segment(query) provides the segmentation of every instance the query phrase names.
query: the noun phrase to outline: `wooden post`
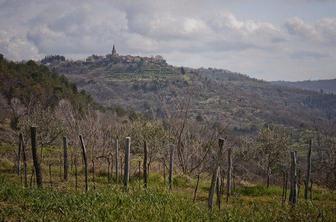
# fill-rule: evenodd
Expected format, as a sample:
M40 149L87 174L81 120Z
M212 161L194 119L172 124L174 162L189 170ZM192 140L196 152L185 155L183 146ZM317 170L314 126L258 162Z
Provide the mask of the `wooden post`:
M312 200L312 190L313 186L313 182L311 179L310 184L309 192L310 194L310 200Z
M217 157L214 161L214 166L210 188L209 192L208 201L208 206L210 210L212 210L213 204L213 199L215 192L216 188L217 178L219 176L220 166L220 161L222 157L222 153L224 145L224 139L220 138L219 141L219 147L217 155Z
M35 172L34 168L33 167L30 179L30 188L32 188L33 184L33 180Z
M172 190L173 180L173 162L174 152L174 148L171 144L170 149L170 154L169 169L169 176L168 178L169 188L170 192Z
M309 189L311 181L311 157L312 145L312 141L310 138L309 143L309 147L307 159L307 172L305 182L305 188L304 197L307 201L308 197Z
M130 137L126 137L125 150L124 171L124 186L125 190L128 190L129 177L130 165L130 153L131 139Z
M138 164L138 175L139 189L141 188L141 162L139 159Z
M301 186L301 171L299 168L297 171L297 197L299 198Z
M17 175L20 176L21 172L21 159L22 145L21 134L20 132L19 139L18 149L17 158Z
M75 189L77 192L78 186L78 177L77 162L77 154L75 154L74 161L75 175Z
M59 177L61 182L63 180L62 173L62 164L63 166L62 161L62 153L59 153Z
M23 135L21 132L19 136L20 138L21 146L22 150L22 154L24 167L24 186L27 187L28 187L28 177L27 173L28 175L27 163L26 150L26 146L24 140Z
M147 168L148 164L147 162L148 158L148 154L147 145L146 141L144 141L144 154L143 169L144 186L144 188L147 188L148 179Z
M123 163L123 159L124 158L120 157L120 180L122 183L123 171L123 165L124 167Z
M291 181L290 179L291 185L290 196L289 201L292 206L295 206L297 202L297 188L298 190L297 183L297 174L296 167L297 169L296 155L296 151L292 152L291 153Z
M65 137L63 137L63 152L64 172L64 176L63 174L64 178L63 177L64 181L67 181L68 179L68 166L69 168L68 159L68 147L67 138Z
M92 169L93 179L92 177L93 181L93 185L95 191L96 188L95 183L95 162L93 158L92 161Z
M49 179L50 187L52 187L53 186L52 181L52 168L51 170L52 166L50 162L49 164Z
M283 185L282 200L282 204L283 206L286 200L287 192L288 176L287 171L285 170L283 170Z
M85 184L85 192L88 192L88 167L87 156L86 149L83 138L82 139L82 135L79 135L80 140L82 149L82 153L84 162L84 168Z
M198 188L199 184L200 174L197 175L197 180L196 185L193 196L193 202L197 201L196 200Z
M114 166L113 163L114 165L113 160L113 156L114 155L110 154L109 158L111 162L110 163L110 183L112 183L113 173Z
M166 166L165 159L163 159L163 174L164 184L166 187Z
M110 174L110 164L111 166L110 160L110 156L108 156L107 159L108 167L107 178L107 182L110 183L110 178L111 180L110 176L111 172Z
M36 127L31 127L31 138L32 154L35 171L36 177L36 182L38 187L41 188L43 187L42 180L42 174L41 169L40 162L38 158L37 151L37 141L36 136L37 138L36 131Z
M267 168L267 188L269 188L270 184L270 183L271 169L269 165Z
M227 198L226 200L228 203L229 197L231 194L232 180L231 182L232 176L232 149L230 146L228 149L228 164L227 181Z
M216 185L217 202L218 209L220 210L221 208L221 197L222 199L221 188L222 184L221 183L221 178L220 171L219 171L217 176Z
M218 175L220 170L220 168L218 165L216 169L213 173L211 181L210 190L209 189L208 205L209 209L212 210L213 206L213 200L216 188L216 184Z
M288 185L289 175L288 169L286 169L286 173L285 176L286 174L285 187L284 202L286 202L287 198Z
M118 172L119 174L118 170L119 166L118 164L119 164L118 160L119 156L119 146L118 139L116 139L115 155L115 167L116 169L115 170L116 182L117 184L119 179L118 174L119 176Z

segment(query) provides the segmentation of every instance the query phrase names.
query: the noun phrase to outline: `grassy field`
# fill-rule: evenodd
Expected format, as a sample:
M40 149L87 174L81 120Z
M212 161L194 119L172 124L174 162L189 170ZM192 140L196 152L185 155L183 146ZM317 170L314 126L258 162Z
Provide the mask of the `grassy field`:
M196 183L195 179L181 175L175 176L173 192L169 192L160 174L152 172L149 181L149 187L146 191L142 186L142 181L137 177L135 169L131 180L129 192L125 192L120 184L107 182L106 172L96 169L95 190L90 173L90 189L88 193L84 193L83 179L81 169L79 178L78 191L75 190L74 173L70 170L70 179L67 183L62 181L58 165L52 169L52 185L51 185L47 167L43 164L44 174L44 189L38 189L32 182L32 187L24 188L19 177L15 173L13 161L3 158L0 161L0 221L137 221L336 221L336 194L321 188L315 188L312 201L303 201L301 190L299 204L294 208L286 204L281 206L281 188L274 186L267 188L253 183L248 186L237 186L228 204L224 195L221 209L215 208L210 212L207 207L207 199L209 182L206 176L202 176L196 202L192 201L194 187Z

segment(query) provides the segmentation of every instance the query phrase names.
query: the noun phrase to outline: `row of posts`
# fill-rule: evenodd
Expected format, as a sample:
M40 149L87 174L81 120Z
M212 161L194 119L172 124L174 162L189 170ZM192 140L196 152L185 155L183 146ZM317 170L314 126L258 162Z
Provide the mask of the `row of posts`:
M31 143L33 163L33 173L35 174L37 187L42 188L43 186L43 178L42 174L41 165L37 152L38 147L37 142L37 127L31 127ZM20 133L19 138L19 142L17 164L17 174L20 175L21 171L21 157L24 165L24 186L28 188L27 163L26 148L24 140L22 133ZM124 168L124 174L123 183L125 190L128 190L130 176L131 144L131 137L126 137L125 147ZM89 189L88 184L88 162L87 151L84 140L83 136L79 135L80 142L84 167L84 173L85 189L86 193ZM67 138L63 136L63 170L63 177L64 181L68 181L68 170L69 166L68 161L68 145ZM144 187L147 188L148 182L148 150L146 141L144 141L144 148L143 173ZM172 146L171 146L169 158L169 174L168 178L169 190L173 189L172 188L173 182L173 168L174 150ZM116 181L120 180L119 179L118 171L119 165L118 157L119 155L119 143L117 138L116 142L115 153L116 156L115 161L116 172L115 170ZM76 189L77 187L77 156L75 156L75 163ZM51 165L49 164L50 184L51 182ZM94 160L93 163L92 161L94 171ZM164 175L165 173L165 165L164 167ZM109 165L108 169L109 171L110 167ZM139 168L139 174L140 172L140 166Z
M217 157L214 162L213 171L209 192L208 201L209 210L213 208L213 203L215 192L217 196L217 204L220 209L221 203L221 198L223 191L223 178L221 175L221 163L224 145L224 139L220 138L219 141L219 147ZM288 173L284 172L282 203L286 201L288 181L290 184L289 202L293 205L296 205L298 198L298 186L297 163L297 154L294 150L291 154L291 160L289 178L288 177ZM42 172L39 158L37 154L37 132L36 127L31 127L31 143L33 163L34 167L33 171L36 176L36 185L41 188L43 185ZM21 156L22 156L24 171L24 184L26 188L28 186L27 171L27 160L25 143L22 133L19 136L17 172L20 176L21 168ZM125 148L123 184L126 191L128 190L130 174L130 162L131 138L126 136ZM304 194L305 199L308 199L308 196L312 197L311 163L312 141L310 139L307 161L307 169ZM228 163L227 172L226 201L228 201L232 191L232 148L228 147L227 151L228 154L227 159ZM88 162L86 146L82 135L79 135L84 166L85 191L88 192ZM64 171L63 178L66 182L68 179L68 145L67 138L63 136L63 149ZM143 175L144 187L147 188L148 182L148 149L146 141L144 141L144 146ZM173 178L173 168L174 150L172 145L169 154L169 173L168 178L169 190L172 190ZM119 152L119 143L117 138L116 142L115 153L116 156L115 161L116 173L115 171L116 182L119 178L118 171L119 164L118 160ZM197 193L199 181L199 176L198 174L193 200L195 201ZM77 187L77 156L75 156L75 163L76 189ZM49 173L51 179L51 165L49 165ZM165 162L164 164L164 180L165 178ZM139 166L139 174L140 172L140 164ZM93 169L94 167L94 160L93 162Z

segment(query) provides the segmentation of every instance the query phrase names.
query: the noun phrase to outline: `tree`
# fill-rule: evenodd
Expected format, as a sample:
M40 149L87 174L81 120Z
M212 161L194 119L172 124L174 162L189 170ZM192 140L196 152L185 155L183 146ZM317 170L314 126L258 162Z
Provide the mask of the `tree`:
M260 131L257 137L257 148L254 156L259 166L263 169L266 174L267 180L267 187L271 186L270 185L270 177L273 171L277 169L283 162L288 155L289 148L288 146L289 138L287 132L282 128L277 128L273 126L269 126L260 130Z

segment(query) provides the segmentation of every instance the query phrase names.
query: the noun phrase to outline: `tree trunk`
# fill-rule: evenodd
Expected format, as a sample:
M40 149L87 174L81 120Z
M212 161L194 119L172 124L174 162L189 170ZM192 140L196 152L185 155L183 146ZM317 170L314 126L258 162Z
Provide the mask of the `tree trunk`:
M82 135L79 135L80 140L81 144L83 158L84 164L84 168L85 184L85 192L88 192L88 164L86 148L84 142L83 137L82 139Z
M36 182L38 187L41 188L43 187L42 180L42 174L41 169L40 162L38 158L37 149L37 141L36 136L37 138L36 131L36 127L31 127L31 138L32 154L35 171L36 177Z

